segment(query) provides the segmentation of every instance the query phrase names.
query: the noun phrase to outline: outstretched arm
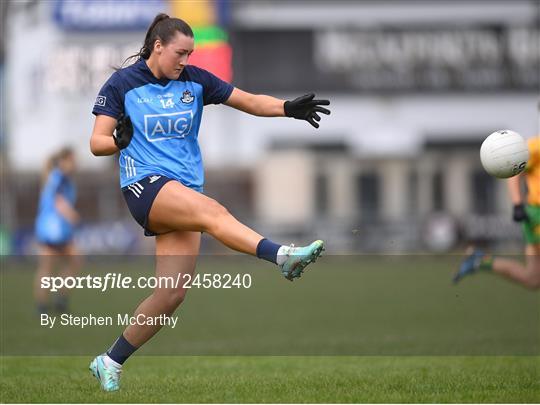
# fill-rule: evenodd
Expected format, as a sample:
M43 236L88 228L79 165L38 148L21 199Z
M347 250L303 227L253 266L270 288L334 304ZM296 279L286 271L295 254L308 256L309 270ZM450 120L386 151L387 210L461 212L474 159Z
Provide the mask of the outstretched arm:
M257 95L246 92L235 87L225 104L229 106L252 115L266 117L281 117L285 116L284 109L284 101L271 96L263 95Z
M268 117L282 117L284 116L307 121L316 128L320 127L318 123L321 119L319 113L329 115L331 111L321 106L330 104L329 100L314 100L314 94L310 94L299 97L294 100L290 101L281 100L267 95L255 95L235 88L228 99L225 103L226 105L253 115Z

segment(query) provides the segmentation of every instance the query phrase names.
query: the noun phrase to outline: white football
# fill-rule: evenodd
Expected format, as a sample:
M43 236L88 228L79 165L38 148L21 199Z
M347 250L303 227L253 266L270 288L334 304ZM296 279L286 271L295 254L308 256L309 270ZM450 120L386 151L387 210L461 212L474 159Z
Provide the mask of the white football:
M480 154L481 162L485 170L491 175L498 178L507 178L512 177L522 172L525 168L529 157L529 153L527 143L523 137L516 132L509 130L499 130L488 136L481 145Z

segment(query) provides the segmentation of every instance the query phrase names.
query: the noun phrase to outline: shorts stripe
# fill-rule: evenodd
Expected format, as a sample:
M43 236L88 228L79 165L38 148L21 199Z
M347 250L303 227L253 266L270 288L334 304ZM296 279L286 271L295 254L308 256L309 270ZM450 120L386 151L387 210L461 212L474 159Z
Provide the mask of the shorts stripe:
M132 184L135 188L139 189L140 193L141 192L145 189L144 188L139 182L136 182Z
M140 192L134 185L130 185L129 184L128 189L131 190L136 197L139 198L141 194L141 190Z

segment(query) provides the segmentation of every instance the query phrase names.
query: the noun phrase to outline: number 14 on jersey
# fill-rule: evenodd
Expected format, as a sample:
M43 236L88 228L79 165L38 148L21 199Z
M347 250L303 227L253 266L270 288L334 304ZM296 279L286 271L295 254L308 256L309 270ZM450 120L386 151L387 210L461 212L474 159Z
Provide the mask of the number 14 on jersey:
M169 99L161 99L159 100L163 108L168 109L168 108L172 108L176 105L175 104L172 98L167 98Z

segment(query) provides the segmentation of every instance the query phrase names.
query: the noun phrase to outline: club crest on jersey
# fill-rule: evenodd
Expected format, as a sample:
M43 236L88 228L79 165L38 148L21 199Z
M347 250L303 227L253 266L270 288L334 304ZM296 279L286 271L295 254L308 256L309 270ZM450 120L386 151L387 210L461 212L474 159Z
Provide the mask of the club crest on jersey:
M194 98L190 91L189 90L185 90L187 91L184 91L182 96L181 101L186 104L193 102Z

